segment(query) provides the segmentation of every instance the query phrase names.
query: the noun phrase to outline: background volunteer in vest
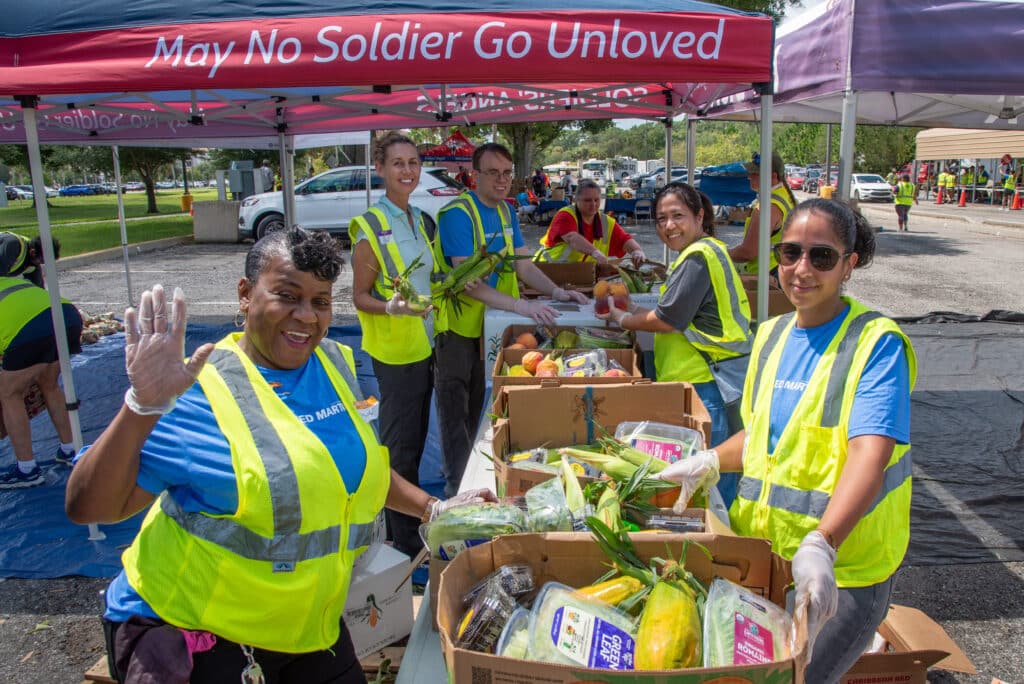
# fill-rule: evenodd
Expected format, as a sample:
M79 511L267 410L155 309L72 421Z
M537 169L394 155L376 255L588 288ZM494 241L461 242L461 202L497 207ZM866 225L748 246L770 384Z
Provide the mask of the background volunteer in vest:
M19 234L10 232L0 232L0 276L20 276L40 287L44 287L43 272L43 252L40 236L36 236L31 239ZM53 242L55 257L59 257L59 242L53 237Z
M746 428L715 449L669 466L661 476L682 484L681 503L694 488L714 481L719 472L742 472L737 495L729 514L737 535L769 538L775 551L792 562L797 613L806 605L811 657L806 682L836 682L860 656L886 614L892 590L892 576L902 561L908 544L911 489L910 434L910 394L916 374L916 359L909 341L896 324L841 293L853 270L870 264L875 248L874 234L865 220L841 203L816 198L800 204L788 222L781 243L776 246L782 288L796 308L795 313L771 319L758 327L741 403Z
M0 402L3 410L3 422L17 462L0 474L0 489L24 488L45 484L45 476L34 455L31 432L31 423L25 404L25 396L33 383L38 383L48 414L60 440L55 456L57 462L69 465L74 455L73 435L64 395L59 385L60 367L48 292L27 277L30 273L41 278L39 239L29 240L11 233L6 234L16 239L0 240L0 273L20 273L26 276L0 275ZM65 299L61 299L67 343L71 354L81 353L82 318L77 308ZM54 239L54 256L59 256L60 244Z
M555 300L585 303L589 300L580 293L558 287L528 258L514 261L514 266L492 275L488 281L467 291L459 313L443 304L435 319L437 324L435 388L441 436L445 493L450 496L457 492L477 431L483 406L486 379L482 353L483 318L486 307L510 311L545 325L552 325L560 314L544 301L520 299L517 278ZM456 266L483 246L490 252L529 256L516 215L505 200L513 177L512 155L502 144L488 143L475 148L473 166L477 189L465 193L442 209L439 218L439 236L444 259L443 270Z
M584 179L579 185L575 203L556 212L550 226L540 242L540 248L535 255L535 261L567 262L594 261L600 264L609 264L609 257L622 258L628 254L635 266L642 264L646 257L639 243L619 225L615 218L601 212L601 187L591 179Z
M783 160L777 153L773 153L771 169L771 190L770 205L771 217L769 223L771 230L771 245L777 244L781 238L782 227L796 203L794 195L784 180L786 176ZM758 252L758 242L761 208L764 204L760 196L753 206L751 214L746 221L741 243L730 249L729 254L741 274L753 275L759 273ZM760 156L756 154L753 161L745 163L744 167L748 174L751 187L754 191L759 193L760 181ZM769 255L769 270L774 276L777 265L774 255Z
M370 355L380 392L379 434L390 455L392 469L414 485L419 485L419 466L428 431L433 387L433 357L434 323L432 309L414 310L393 286L393 281L417 260L421 265L407 275L417 294L430 295L430 275L437 270L434 251L435 224L430 216L410 203L410 196L420 181L421 161L414 143L404 135L390 131L375 142L374 153L377 174L384 180L385 195L367 213L352 220L349 229L352 243L353 299L362 329L364 350ZM419 534L420 517L389 510L387 514L389 529L396 548L412 557L423 547Z
M365 682L342 617L354 561L370 541L374 521L383 506L425 519L459 502L481 500L474 492L442 503L389 469L387 449L379 444L371 422L374 405L361 399L351 349L325 338L332 315L332 292L343 263L339 245L327 233L295 229L270 233L251 247L238 288L240 332L199 348L184 362L185 296L177 289L170 308L160 285L142 294L139 309L125 312L127 373L130 383L122 408L96 442L79 456L67 486L66 509L73 522L113 523L150 507L139 533L122 558L124 569L107 588L104 626L112 672L122 681L216 683L246 680L259 667L270 682Z
M714 361L743 357L749 354L753 337L750 328L750 308L744 289L724 243L714 238L714 211L710 199L687 184L673 182L661 189L655 199L655 219L658 235L666 246L680 254L669 269L655 310L637 306L630 312L615 308L613 298L609 297L609 313L597 317L616 322L623 329L655 332L655 365L657 380L691 382L711 416L712 424L711 444L718 445L743 426L736 420L731 427L725 400L701 351ZM718 487L727 506L735 498L738 474L726 474L719 479Z
M917 186L910 179L910 175L905 173L900 178L900 182L896 185L895 208L897 215L899 231L909 231L908 224L909 212L912 204L918 204L917 191Z

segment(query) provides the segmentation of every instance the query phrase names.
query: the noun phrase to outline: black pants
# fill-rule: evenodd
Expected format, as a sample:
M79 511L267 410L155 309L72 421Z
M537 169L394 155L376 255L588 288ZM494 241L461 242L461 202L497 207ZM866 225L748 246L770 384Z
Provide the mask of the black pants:
M415 485L419 486L419 468L429 428L430 407L433 390L433 357L421 361L400 365L392 365L373 360L373 368L381 393L378 425L382 444L390 450L390 466L401 476ZM387 520L396 549L412 557L423 547L418 530L420 523L419 518L387 510Z
M355 653L347 627L341 622L339 639L330 649L302 654L282 653L253 648L253 659L261 667L267 684L366 684L366 679ZM218 636L216 644L211 650L193 655L193 665L189 682L193 684L219 684L239 681L248 661L240 645ZM142 676L150 676L149 681L167 681L159 661L145 664L131 661L137 653L123 654L117 652L118 632L125 625L132 627L132 622L126 623L112 622L102 617L102 622L107 649L110 674L121 684L133 684ZM132 675L116 667L118 661L132 667ZM172 626L152 620L158 624L153 629L173 630ZM165 653L169 650L162 644L159 649L148 649L149 652Z
M481 356L481 338L467 338L449 331L437 336L435 342L435 383L442 450L442 470L445 480L445 496L450 497L457 493L477 434L483 405L486 386L483 360Z

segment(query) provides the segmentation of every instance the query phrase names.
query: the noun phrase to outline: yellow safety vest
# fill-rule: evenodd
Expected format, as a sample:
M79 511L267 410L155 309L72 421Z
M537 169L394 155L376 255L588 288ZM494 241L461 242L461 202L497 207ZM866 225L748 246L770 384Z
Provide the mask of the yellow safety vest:
M912 205L916 192L916 187L914 183L901 181L897 186L897 192L895 200L896 204L909 206Z
M947 188L951 188L955 187L956 183L956 176L952 173L946 173L945 184Z
M553 239L550 226L541 240L540 247L533 257L534 262L580 262L594 259L588 254L584 254L574 249L559 236L556 243L552 245ZM602 237L594 239L592 243L599 251L607 256L610 250L611 235L617 223L613 217L598 212L595 216L595 222L602 221ZM562 207L556 214L566 213L570 215L575 223L577 232L582 235L582 219L575 206Z
M30 240L26 237L16 233L4 232L1 237L5 242L10 241L18 242L18 252L11 263L3 265L5 272L0 272L0 276L6 276L19 275L24 267L29 251Z
M850 309L836 334L824 352L773 452L768 453L770 412L776 378L785 343L795 323L794 313L774 318L758 327L741 403L741 411L747 431L738 495L729 512L732 525L737 534L771 540L774 551L791 560L804 536L817 527L831 499L847 459L849 421L859 380L879 338L886 333L895 333L903 339L909 367L911 389L916 379L916 357L910 342L895 323L846 296ZM897 444L885 470L882 488L866 512L837 551L835 575L839 587L863 587L886 580L899 567L908 545L911 490L911 460L908 445Z
M771 235L770 244L775 245L782 241L782 227L794 206L784 186L780 185L772 189L771 200L771 205L777 206L780 210L782 215L778 230ZM754 259L740 264L738 268L741 273L751 275L759 273L758 260ZM778 264L773 252L769 252L769 270L775 269ZM747 217L744 227L744 239L749 230L751 217ZM755 208L760 206L760 201L758 200Z
M690 257L703 259L707 265L717 305L717 316L721 324L722 332L703 329L699 326L702 322L695 317L684 332L654 333L654 356L658 381L710 382L714 379L701 351L714 361L741 356L750 353L753 337L750 327L750 306L740 278L728 254L726 245L717 239L706 237L696 241L683 250L670 267L668 276L659 293L663 296L671 273Z
M449 330L467 338L481 337L483 330L483 323L486 306L483 302L463 294L460 298L461 310L458 314L451 305L442 301L435 311L435 332L440 333ZM469 216L473 226L474 250L478 250L488 243L484 234L483 223L475 201L469 193L464 193L440 210L441 215L449 211L463 211ZM507 255L514 255L511 226L512 214L508 203L503 201L496 207L500 218L504 246L500 253ZM518 281L514 269L499 273L496 289L515 298L519 297ZM441 272L446 273L453 269L442 258L440 262Z
M369 313L356 309L362 330L362 348L373 358L384 363L395 365L414 363L430 356L432 349L425 322L414 316L395 316ZM407 266L402 258L397 242L392 237L387 214L380 208L372 207L364 214L351 220L349 230L351 244L356 244L359 232L364 233L380 267L371 294L381 301L388 301L394 294L393 279L405 271ZM441 259L435 244L436 225L428 214L421 212L419 224L416 228L424 240L424 267L438 274ZM382 242L386 248L382 250Z
M129 583L163 620L181 628L208 631L242 644L287 653L303 653L330 648L337 640L354 561L370 542L375 519L384 504L390 484L388 453L355 406L359 395L351 349L324 339L315 352L366 448L366 466L359 488L349 493L327 448L278 397L236 342L242 333L235 333L221 340L197 379L212 407L217 424L230 444L238 491L238 508L232 515L216 516L184 511L165 490L151 507L134 542L121 556Z
M1015 189L1015 176L1012 174L1008 174L1004 179L1003 186L1004 190L1011 190Z
M50 307L49 295L47 291L22 277L0 277L0 356L5 352L14 338L29 321ZM61 298L62 303L66 304L70 303L67 299Z

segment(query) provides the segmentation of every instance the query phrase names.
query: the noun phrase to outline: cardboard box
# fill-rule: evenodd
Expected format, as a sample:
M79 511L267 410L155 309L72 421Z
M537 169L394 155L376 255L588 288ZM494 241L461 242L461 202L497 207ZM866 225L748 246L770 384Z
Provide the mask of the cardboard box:
M512 365L521 364L523 356L531 351L539 351L546 354L552 350L501 349L496 358L492 371L492 394L496 397L504 386L538 386L547 381L555 381L563 385L594 385L617 384L628 382L630 378L639 379L643 377L640 367L636 349L604 349L607 358L620 364L628 372L628 377L560 377L556 378L508 376L501 374L504 364ZM565 356L589 351L584 349L564 350Z
M796 310L781 288L769 286L768 311L770 317L777 316ZM751 310L752 321L757 319L757 276L749 275L742 275L741 278L746 291Z
M473 676L496 682L513 683L539 681L555 684L585 681L618 681L683 684L717 681L776 682L801 682L803 673L797 673L804 656L769 664L654 672L633 672L616 674L611 671L511 659L454 648L454 631L462 614L461 598L466 590L498 566L511 563L530 564L539 583L555 579L571 586L585 586L606 571L606 560L596 544L583 535L551 533L541 535L516 535L499 537L491 543L469 549L450 563L440 577L438 621L442 648L449 673L454 682L473 681ZM930 665L976 675L973 665L940 626L919 610L894 605L878 630L890 642L887 652L863 655L841 680L841 684L926 684ZM785 594L791 579L790 563L772 553L766 540L710 534L684 535L706 546L714 558L710 560L694 546L689 549L685 566L703 581L716 576L732 580L780 605L785 605ZM667 544L672 555L679 556L683 535L632 536L640 557L665 556Z
M529 387L505 386L496 398L492 410L500 418L493 428L492 455L498 496L514 496L523 494L532 487L551 478L551 474L509 467L505 460L510 453L542 446L568 446L593 442L600 434L600 426L612 433L621 421L652 420L691 428L703 432L706 444L710 439L710 416L690 383L652 383L648 380L640 380L632 384L598 385L544 385ZM580 483L590 482L590 478L580 477Z
M536 264L539 270L549 278L558 286L568 290L577 290L591 296L596 280L596 262L589 261L587 262L560 262L556 263L540 262ZM521 282L519 285L521 297L536 297L542 294Z
M476 582L501 565L511 563L530 564L538 583L555 580L577 587L592 583L607 570L607 558L587 535L559 533L544 534L502 536L487 544L469 549L453 560L442 574L440 580L438 620L442 648L449 674L455 682L486 681L515 683L533 681L566 684L587 681L674 682L684 683L710 681L709 675L739 674L754 682L789 682L795 680L795 663L793 659L768 664L679 671L615 673L608 671L506 658L454 648L454 634L463 613L460 597ZM698 541L710 551L714 560L710 560L694 545L687 550L686 567L705 583L715 576L728 578L781 605L785 604L785 590L791 576L788 562L773 554L767 540L704 534L684 535L633 535L634 544L641 558L680 556L684 537Z
M971 662L945 631L922 611L905 606L891 605L887 616L877 630L887 642L884 652L863 655L840 680L840 684L927 684L927 670L934 665L941 669L970 674L978 674Z
M533 330L537 325L531 318L500 310L488 308L484 316L483 345L483 353L486 367L491 367L499 351L507 345L501 343L507 328L512 327L522 330ZM573 302L551 302L550 306L559 312L558 325L553 329L557 330L564 327L573 328L577 326L594 327L605 327L605 321L595 318L592 303L580 304Z
M361 557L362 563L353 574L343 615L343 619L350 632L357 657L363 657L410 635L413 625L412 586L409 570L410 558L387 544L379 543L369 547Z

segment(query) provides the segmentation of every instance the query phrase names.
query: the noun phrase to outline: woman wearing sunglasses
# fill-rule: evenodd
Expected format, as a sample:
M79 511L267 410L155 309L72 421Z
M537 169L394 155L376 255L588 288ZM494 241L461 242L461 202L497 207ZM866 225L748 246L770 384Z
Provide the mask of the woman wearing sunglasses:
M750 308L744 289L725 244L714 238L713 207L707 197L687 184L672 182L659 191L654 202L656 227L660 238L669 248L680 253L670 267L656 309L635 306L631 312L616 308L610 296L609 313L597 317L614 321L624 329L654 332L656 373L658 381L683 381L693 383L712 420L711 444L719 444L742 427L738 412L738 402L753 338L750 327ZM717 482L727 506L734 498L739 477L731 472ZM727 383L722 376L728 366L732 382Z
M916 375L916 359L909 340L895 323L841 293L853 270L870 264L875 249L874 235L864 219L841 203L815 198L798 206L786 224L781 242L775 247L781 285L797 311L770 320L758 327L741 404L746 429L714 449L668 467L662 475L682 485L681 501L694 488L715 479L719 471L742 473L738 495L729 512L736 533L770 539L774 550L792 562L796 611L806 609L811 659L806 674L807 682L836 682L858 658L887 612L893 578L908 546L911 489L909 447L910 394Z

